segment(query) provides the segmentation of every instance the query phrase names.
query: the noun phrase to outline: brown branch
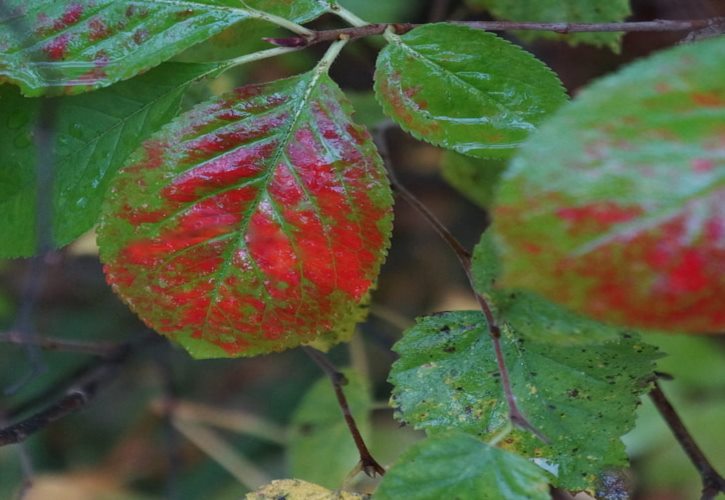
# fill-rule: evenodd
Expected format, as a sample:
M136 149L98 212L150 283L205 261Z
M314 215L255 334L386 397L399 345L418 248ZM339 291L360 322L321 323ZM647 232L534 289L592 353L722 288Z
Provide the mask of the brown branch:
M342 386L347 384L347 380L345 376L335 368L335 367L322 352L307 346L301 347L307 355L315 362L331 381L339 405L343 414L346 423L352 436L359 453L360 459L360 467L369 477L381 476L385 475L385 470L374 458L367 447L358 428L350 409L345 395Z
M697 31L705 29L713 29L721 31L725 28L725 18L719 18L683 20L660 20L629 22L605 23L551 23L529 22L493 21L451 21L452 23L488 31L528 30L533 31L549 31L562 34L581 32L669 32ZM339 29L315 31L311 36L297 36L285 38L267 38L266 40L276 45L288 47L305 47L322 42L338 40L342 36L347 36L350 40L383 34L388 29L398 35L404 34L423 24L409 23L376 23L358 27L351 27Z
M489 334L493 344L497 367L501 377L501 382L508 407L510 420L515 426L529 431L545 442L549 441L525 416L518 406L510 381L510 377L501 345L501 332L491 307L486 298L477 292L471 270L471 254L457 239L437 218L429 209L399 182L393 171L385 137L385 132L389 126L384 125L375 130L375 141L381 156L386 165L390 181L396 193L417 210L436 231L455 253L465 273L480 308L485 316Z
M53 403L36 413L10 426L0 429L0 446L21 443L33 434L43 429L52 423L79 410L91 401L102 387L114 379L120 367L134 354L158 341L162 337L154 335L148 335L139 341L126 343L119 346L113 354L93 365L93 367L86 366L81 370L78 378L74 380L63 396ZM18 410L7 412L11 415L19 414Z
M659 382L654 382L654 388L650 391L649 396L673 433L682 448L701 476L703 487L700 500L710 500L715 498L720 492L725 493L725 479L716 470L709 461L695 441L674 408L661 389Z
M104 357L110 355L119 345L108 342L89 342L34 335L28 336L16 331L9 331L11 332L0 333L0 343L7 343L20 345L31 344L45 350L49 350L80 353Z

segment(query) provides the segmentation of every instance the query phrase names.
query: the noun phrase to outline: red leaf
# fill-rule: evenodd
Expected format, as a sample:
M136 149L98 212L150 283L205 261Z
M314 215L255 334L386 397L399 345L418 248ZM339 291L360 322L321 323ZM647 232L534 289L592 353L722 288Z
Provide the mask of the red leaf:
M180 342L196 357L245 356L293 347L356 319L359 307L375 280L389 241L392 199L382 163L366 130L352 122L342 93L328 77L314 72L294 78L241 88L215 102L198 106L148 141L117 178L105 210L99 236L108 282L150 326Z

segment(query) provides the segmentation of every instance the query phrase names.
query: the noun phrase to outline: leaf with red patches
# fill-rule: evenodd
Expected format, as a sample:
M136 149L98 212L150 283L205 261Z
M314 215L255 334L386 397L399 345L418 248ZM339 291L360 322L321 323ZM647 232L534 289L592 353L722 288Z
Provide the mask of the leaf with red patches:
M183 345L195 358L249 356L305 344L360 319L360 308L376 278L390 238L392 198L382 164L367 131L351 121L349 104L329 76L316 71L267 84L245 86L212 102L198 106L159 132L134 154L113 184L98 234L108 282L149 325Z
M490 33L460 25L448 24L432 24L419 27L397 38L381 51L376 63L375 82L376 95L386 114L405 130L417 138L471 156L482 158L504 158L510 156L515 149L544 118L566 101L566 95L556 75L540 61L518 47Z
M532 289L557 302L603 320L636 327L695 332L725 332L725 193L725 67L722 63L725 39L718 38L672 49L635 64L591 86L541 128L523 148L505 175L495 215L495 226L505 263L503 285Z
M242 21L261 17L258 13L247 10L236 0L137 0L129 1L107 0L75 0L67 2L52 0L5 0L2 14L8 19L0 19L0 81L6 80L19 85L25 95L32 96L47 94L75 94L109 85L117 81L130 78L162 62ZM250 6L301 23L314 18L329 10L329 3L323 0L306 0L291 2L287 0L249 0Z

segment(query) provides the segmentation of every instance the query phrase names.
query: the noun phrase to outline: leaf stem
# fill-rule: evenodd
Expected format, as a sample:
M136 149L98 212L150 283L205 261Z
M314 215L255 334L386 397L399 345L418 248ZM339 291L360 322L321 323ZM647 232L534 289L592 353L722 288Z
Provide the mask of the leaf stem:
M582 32L673 32L709 30L713 30L721 32L725 30L725 16L716 18L683 20L665 20L659 19L648 21L610 23L551 23L529 22L491 21L450 21L451 23L488 31L507 31L511 30L548 31L563 34ZM310 34L299 37L283 38L270 41L279 45L288 46L310 46L321 42L339 39L340 35L347 35L352 40L371 36L382 35L387 31L393 35L401 35L427 23L375 23L358 25L348 28L314 31Z
M360 458L360 467L369 477L381 476L385 475L385 470L374 458L367 447L356 423L351 411L342 387L347 384L347 380L345 376L335 368L335 367L322 352L308 346L302 346L303 351L315 362L331 381L339 405L343 414L346 423L356 445Z
M315 32L299 24L279 16L255 9L249 6L243 0L239 0L251 17L263 20L279 26L304 37L311 37Z
M303 47L274 47L276 48L268 49L237 57L224 62L222 70L256 61L257 61L300 50Z
M334 61L338 56L343 47L347 44L350 38L342 34L337 40L330 45L325 53L318 63L315 69L319 74L326 73Z
M361 27L370 24L366 21L362 19L352 12L348 10L339 4L336 3L330 7L330 11L354 27Z
M710 500L715 498L720 492L725 493L725 478L718 473L699 447L656 380L654 386L649 395L655 406L669 427L682 448L701 476L703 487L700 500Z
M471 254L422 202L406 189L398 180L393 171L389 157L385 132L388 127L384 125L375 131L376 144L387 168L391 184L397 194L417 210L436 231L455 253L465 273L479 305L486 319L489 335L493 343L497 365L501 378L502 387L509 410L509 418L513 425L531 432L544 442L548 442L547 438L527 419L519 408L510 381L510 377L501 345L501 332L491 307L486 298L476 291L471 270Z

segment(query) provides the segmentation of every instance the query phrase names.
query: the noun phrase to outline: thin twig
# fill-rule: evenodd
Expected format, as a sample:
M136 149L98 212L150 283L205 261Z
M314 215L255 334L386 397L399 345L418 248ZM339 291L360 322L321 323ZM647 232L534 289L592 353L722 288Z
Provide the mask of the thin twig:
M22 345L27 344L32 344L45 350L49 350L80 353L104 357L110 355L118 346L118 344L109 342L90 342L33 335L29 336L23 335L21 332L12 331L4 333L0 333L0 343L6 343Z
M399 182L393 171L389 155L385 133L387 126L382 126L375 130L375 141L383 161L387 166L390 181L396 193L417 210L436 231L454 252L460 262L470 284L476 299L486 319L489 335L492 341L498 370L500 374L502 386L509 410L509 417L512 423L518 427L530 431L544 442L548 442L547 438L526 418L518 406L511 384L509 373L501 345L501 332L491 307L486 298L476 291L471 270L471 254L457 239L437 218L429 209Z
M609 23L551 23L529 22L493 21L452 21L453 23L488 31L528 30L533 31L549 31L561 34L584 32L688 32L706 29L722 31L725 27L725 17L685 20L661 20ZM339 40L341 36L348 36L350 40L384 34L388 29L399 36L425 24L408 23L376 23L363 26L356 26L339 29L314 31L311 35L266 39L273 44L286 47L304 47L327 41Z
M655 381L654 386L649 395L657 409L669 427L682 448L701 476L703 487L700 500L713 500L720 492L725 493L725 478L718 473L697 444L672 405L661 389L659 383Z
M361 469L370 477L381 476L385 475L385 470L374 458L367 447L364 441L349 407L347 399L342 388L342 386L347 384L347 379L327 358L322 352L307 346L302 346L304 351L320 368L328 377L332 383L335 394L345 420L359 453Z
M43 429L52 423L85 407L95 396L101 388L114 379L119 369L130 357L162 337L153 335L145 338L138 342L130 342L121 345L112 356L98 361L92 368L85 367L81 374L57 401L21 421L7 427L0 429L0 446L21 443L33 434ZM20 412L16 410L7 413L11 415L16 415Z

